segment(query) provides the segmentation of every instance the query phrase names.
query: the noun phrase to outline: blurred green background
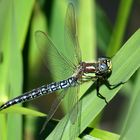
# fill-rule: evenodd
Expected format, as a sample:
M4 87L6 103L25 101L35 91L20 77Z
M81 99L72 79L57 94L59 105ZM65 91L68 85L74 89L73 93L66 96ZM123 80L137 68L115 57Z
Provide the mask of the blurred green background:
M132 77L117 95L115 95L119 88L108 95L106 94L108 92L103 86L102 91L105 89L105 94L111 102L105 107L104 102L97 98L94 94L90 101L84 98L83 102L92 102L96 106L89 105L90 110L82 110L85 115L82 123L81 132L89 126L92 128L98 128L90 131L90 135L104 140L123 139L140 139L139 132L139 111L137 110L139 106L139 93L140 73L138 69L140 64L139 62L140 32L138 29L140 25L139 15L140 13L140 2L137 0L123 0L117 1L90 0L86 1L82 0L73 0L75 7L77 17L79 42L82 52L82 57L84 61L92 61L101 56L115 57L113 58L114 68L114 78L110 79L113 82L125 81ZM26 0L22 1L14 0L1 0L0 3L0 102L1 104L10 99L32 89L51 82L53 75L50 76L42 61L41 57L35 42L35 31L40 30L48 33L60 52L67 56L71 52L65 52L64 35L64 24L66 11L69 1L65 0L58 1L56 0L51 1L47 0ZM23 106L28 108L21 107L21 105L15 106L0 113L0 140L31 139L29 140L40 139L44 139L49 134L56 124L56 122L50 124L46 130L44 135L40 137L39 132L45 120L45 118L40 117L47 114L53 101L56 98L57 94L53 94L25 103ZM60 119L63 115L63 107L58 109L55 115L55 118ZM82 90L81 95L87 90L90 85L91 84L81 87ZM131 37L130 41L125 46L124 43ZM127 49L121 49L117 54L118 50L123 46ZM95 117L89 111L95 111ZM82 108L86 107L85 103ZM88 119L86 116L90 114ZM102 131L102 129L107 131Z

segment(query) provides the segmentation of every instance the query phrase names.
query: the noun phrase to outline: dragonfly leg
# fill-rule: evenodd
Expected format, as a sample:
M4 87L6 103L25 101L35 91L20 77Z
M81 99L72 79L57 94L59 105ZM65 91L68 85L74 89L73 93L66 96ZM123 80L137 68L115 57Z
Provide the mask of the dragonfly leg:
M93 81L97 80L97 77L93 76L91 76L83 75L82 78L82 80L80 81L84 82L88 82L92 80Z
M123 84L127 83L125 82L120 82L116 84L109 84L111 83L107 80L105 80L105 84L107 87L107 88L111 90L116 88Z
M103 95L101 95L99 91L100 85L99 79L97 79L97 87L96 85L97 96L105 101L106 104L108 104L107 100L106 99Z

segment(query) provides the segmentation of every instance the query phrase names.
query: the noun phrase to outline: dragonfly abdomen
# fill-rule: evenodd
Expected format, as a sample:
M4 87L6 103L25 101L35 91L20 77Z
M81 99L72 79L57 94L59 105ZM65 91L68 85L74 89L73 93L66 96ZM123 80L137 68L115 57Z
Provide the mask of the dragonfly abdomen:
M18 103L22 103L28 101L39 97L43 95L52 93L58 90L64 89L72 86L76 86L77 83L75 77L72 77L68 78L68 79L57 82L52 83L47 85L44 85L36 89L30 90L32 91L26 92L26 93L15 98L11 100L10 100L1 106L0 105L0 110L2 110L13 105Z

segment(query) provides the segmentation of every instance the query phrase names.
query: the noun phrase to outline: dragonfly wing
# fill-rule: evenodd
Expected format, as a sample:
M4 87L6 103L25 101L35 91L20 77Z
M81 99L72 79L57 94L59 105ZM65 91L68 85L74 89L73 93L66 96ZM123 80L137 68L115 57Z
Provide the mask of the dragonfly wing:
M68 58L71 60L74 65L78 66L79 64L82 60L81 52L78 40L77 26L76 19L75 7L74 7L73 3L69 3L66 14L65 25L65 39L64 39L67 51L68 52L69 52ZM70 88L70 89L67 94L68 99L66 100L68 103L67 107L68 105L69 120L71 121L70 136L71 139L74 139L80 131L79 130L80 118L80 114L78 117L78 113L79 115L81 111L81 107L79 103L78 98L79 87L78 85L75 87ZM72 136L71 133L72 135L71 131L73 131L74 130L75 134L74 132Z
M77 27L76 19L75 8L73 4L71 2L68 6L66 14L65 25L65 37L64 35L65 39L64 38L65 42L65 43L68 54L69 52L68 56L69 58L72 62L73 63L77 66L81 61L82 60L80 47L79 46L78 38Z
M70 131L69 132L70 136L69 134L69 139L75 139L78 135L80 133L79 129L80 131L79 125L80 127L80 117L78 116L80 111L78 110L80 109L79 106L80 108L79 104L80 106L79 102L77 102L78 100L77 95L76 95L79 90L79 86L75 86L77 87L71 87L67 89L65 98L66 100L64 101L68 101L67 104L66 112L67 112L66 116L66 120L62 125L61 123L61 127L62 129L56 132L58 133L55 133L55 139L58 138L58 135L60 140L62 138L64 133L67 126L67 125L70 127L69 129ZM67 100L66 98L70 99L69 98L72 100ZM70 126L69 125L69 121L70 122ZM71 132L74 131L73 133Z
M65 128L67 124L69 119L70 119L70 120L72 123L73 124L75 123L76 119L78 119L77 115L78 117L78 114L79 110L77 94L79 87L79 86L75 87L71 87L61 91L59 94L58 98L54 101L48 114L47 119L43 126L41 130L41 134L42 133L46 126L57 110L59 106L64 98L64 97L69 98L73 99L72 100L68 102L67 112L69 113L66 123L64 127ZM65 130L62 130L62 134L63 136L63 131ZM68 96L72 95L71 96L71 97Z
M42 58L45 65L50 72L54 79L55 80L60 80L65 79L72 75L75 69L75 66L61 53L60 53L47 34L41 31L36 31L35 34L36 42L40 52L42 52L39 54L43 55L40 57Z
M79 86L75 86L77 87L72 87L68 92L70 93L67 93L69 101L68 99L68 102L67 107L68 105L67 109L68 107L68 112L70 112L70 113L69 117L72 124L74 124L77 118L78 114L78 107L77 109L78 105L77 107L78 102L78 98Z
M67 125L70 121L70 127L69 131L70 129L69 135L70 133L69 137L73 139L80 133L79 129L80 131L79 125L80 127L80 116L81 108L80 104L78 100L78 96L79 88L81 86L74 86L76 87L72 87L67 90L67 93L65 97L66 104L65 104L66 106L67 118L68 116L67 120L66 127ZM71 131L73 131L74 130L73 134Z
M55 100L51 106L51 108L48 114L47 119L42 128L40 133L42 133L44 130L46 126L53 116L57 110L63 99L66 94L66 93L68 89L64 89L66 90L62 90L59 94L58 98L56 99Z
M70 131L69 135L70 133L69 137L72 139L75 139L80 133L80 128L81 124L80 126L81 116L81 106L82 108L81 102L79 102L78 94L79 92L80 86L76 86L78 87L75 87L71 93L69 94L71 101L69 101L68 106L72 106L71 111L69 113L69 117L72 124L71 126L70 124ZM73 98L73 102L72 100ZM72 132L73 131L75 132Z

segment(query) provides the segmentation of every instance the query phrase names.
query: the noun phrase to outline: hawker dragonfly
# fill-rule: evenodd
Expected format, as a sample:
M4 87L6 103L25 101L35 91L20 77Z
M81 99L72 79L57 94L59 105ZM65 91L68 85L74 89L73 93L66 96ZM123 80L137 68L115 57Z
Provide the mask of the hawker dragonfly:
M107 79L111 75L112 69L112 63L110 58L105 57L101 57L96 61L91 63L82 61L82 57L77 36L76 16L75 11L74 4L70 3L67 9L65 21L65 43L67 51L70 51L69 56L70 57L67 57L58 50L47 34L41 31L37 31L35 34L37 44L42 54L45 50L40 47L42 46L46 46L46 54L45 54L50 63L49 63L50 68L56 68L58 72L60 69L60 72L56 73L53 72L53 69L49 69L55 77L64 77L60 81L51 83L32 90L10 100L0 106L0 111L18 103L22 103L36 98L44 95L52 93L56 91L60 90L59 96L57 102L54 103L48 116L47 122L51 119L65 95L68 94L73 94L73 98L76 98L72 100L69 102L75 101L74 103L70 103L74 106L78 100L76 96L78 95L79 88L79 84L80 85L86 82L92 81L96 82L96 84L97 96L105 101L105 103L108 103L106 99L103 95L100 94L99 89L99 88L102 83L106 83L107 87L112 88L116 87L117 86L111 87L114 85L110 85ZM64 69L63 71L61 70Z

